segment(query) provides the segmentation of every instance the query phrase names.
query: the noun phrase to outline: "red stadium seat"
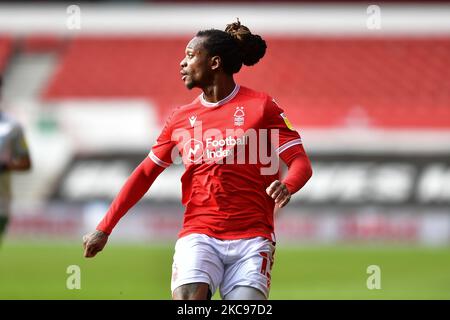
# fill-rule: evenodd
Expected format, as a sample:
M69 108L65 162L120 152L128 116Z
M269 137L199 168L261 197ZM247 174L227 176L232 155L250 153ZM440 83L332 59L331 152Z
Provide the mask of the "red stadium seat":
M9 58L12 52L13 46L13 42L12 38L5 36L0 36L0 73L3 73L6 67Z
M31 53L50 52L58 52L64 48L65 42L64 38L60 37L56 35L44 34L39 35L34 34L30 35L24 37L19 40L19 45L21 52Z
M450 128L450 42L450 38L392 38L289 37L289 38L267 38L268 49L267 54L256 66L250 68L244 67L237 77L239 83L271 94L287 112L292 122L300 127L326 127L363 126L387 128ZM174 106L190 102L199 91L190 92L184 88L179 76L179 62L182 58L188 38L129 37L123 38L106 38L84 37L71 40L56 71L44 94L46 100L88 97L145 97L155 102L163 118Z

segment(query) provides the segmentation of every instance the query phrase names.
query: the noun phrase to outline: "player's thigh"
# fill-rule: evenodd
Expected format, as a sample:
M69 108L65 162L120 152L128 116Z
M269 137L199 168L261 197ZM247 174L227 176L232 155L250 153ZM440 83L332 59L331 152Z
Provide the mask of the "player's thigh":
M225 297L235 288L240 286L253 288L259 290L268 299L271 282L271 270L274 262L275 244L271 241L261 237L241 241L243 241L242 246L239 251L243 252L242 257L233 263L226 266L222 285L220 289L221 296Z
M173 297L185 296L190 294L197 295L197 292L204 293L204 285L206 283L212 296L222 280L224 268L222 261L218 255L213 243L210 238L204 235L196 234L192 234L181 238L176 243L172 269L172 275L171 288Z

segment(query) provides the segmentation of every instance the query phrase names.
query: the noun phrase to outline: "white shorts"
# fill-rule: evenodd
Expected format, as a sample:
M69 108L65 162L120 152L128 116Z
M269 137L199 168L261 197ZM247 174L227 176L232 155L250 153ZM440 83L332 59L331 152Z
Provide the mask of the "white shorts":
M249 286L259 290L268 298L269 294L275 245L272 241L262 237L234 240L221 240L202 234L191 234L181 238L176 242L173 262L171 287L172 293L178 286L197 282L208 283L213 296L218 287L222 297L226 296L235 286Z

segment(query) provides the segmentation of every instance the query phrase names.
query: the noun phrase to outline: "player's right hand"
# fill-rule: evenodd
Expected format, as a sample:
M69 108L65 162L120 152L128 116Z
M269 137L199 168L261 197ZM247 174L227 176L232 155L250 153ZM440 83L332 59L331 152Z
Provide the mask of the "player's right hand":
M266 190L267 195L269 195L273 200L274 198L275 204L279 207L277 208L281 208L283 207L290 201L291 195L286 185L278 180L274 180L271 184Z
M88 258L93 257L99 252L102 251L106 244L108 239L108 234L98 230L97 230L88 235L84 235L83 237L84 257Z

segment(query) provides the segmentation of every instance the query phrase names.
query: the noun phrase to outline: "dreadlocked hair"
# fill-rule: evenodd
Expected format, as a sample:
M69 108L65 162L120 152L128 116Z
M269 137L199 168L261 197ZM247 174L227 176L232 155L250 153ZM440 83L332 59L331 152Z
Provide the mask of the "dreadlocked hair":
M225 31L214 29L199 31L196 36L205 38L203 45L210 56L218 56L221 58L224 71L228 74L233 74L239 72L243 64L247 66L255 65L265 54L267 46L265 41L258 35L252 34L248 27L244 26L240 22L238 18L237 21L227 25Z

